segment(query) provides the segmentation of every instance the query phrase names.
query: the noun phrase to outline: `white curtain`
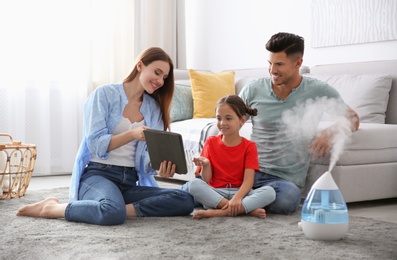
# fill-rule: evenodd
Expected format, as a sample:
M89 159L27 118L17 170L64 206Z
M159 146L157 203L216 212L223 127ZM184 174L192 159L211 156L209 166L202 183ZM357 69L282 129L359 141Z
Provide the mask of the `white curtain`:
M10 133L16 140L37 145L37 159L34 175L44 175L70 173L73 166L75 156L82 137L82 125L83 103L89 93L96 87L102 84L122 81L132 69L137 53L149 46L160 46L176 58L175 33L170 33L166 30L175 31L176 0L171 1L153 0L147 1L127 0L14 0L12 1L0 1L0 133ZM150 35L142 31L142 25L149 31ZM156 21L148 24L147 19ZM3 137L0 142L9 141ZM146 8L149 3L151 8Z
M119 82L123 80L130 72L134 63L134 57L135 23L136 1L126 0L92 0L90 12L91 14L88 33L91 37L89 44L90 46L90 60L89 65L91 69L90 77L91 81L91 87L94 88L100 85L108 83Z
M174 62L176 61L176 0L139 0L137 3L136 23L135 28L137 37L136 38L136 55L140 53L143 50L149 47L154 46L162 47L166 52L170 54Z

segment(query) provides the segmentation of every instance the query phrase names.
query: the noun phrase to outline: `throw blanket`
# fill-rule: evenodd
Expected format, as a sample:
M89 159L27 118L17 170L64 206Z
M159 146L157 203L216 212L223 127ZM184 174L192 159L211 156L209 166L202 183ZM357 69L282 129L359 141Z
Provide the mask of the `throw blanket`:
M192 161L194 157L199 156L204 143L207 137L209 128L217 123L215 118L198 118L196 119L190 119L171 123L171 131L181 134L183 141L185 150L185 154L188 168L188 172L194 172L195 166Z

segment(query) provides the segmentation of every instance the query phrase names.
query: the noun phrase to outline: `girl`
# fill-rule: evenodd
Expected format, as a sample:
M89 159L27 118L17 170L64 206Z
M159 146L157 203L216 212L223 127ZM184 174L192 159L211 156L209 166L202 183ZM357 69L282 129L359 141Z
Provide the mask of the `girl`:
M242 214L246 214L262 218L266 218L265 206L271 203L275 200L275 192L273 188L269 186L265 186L255 190L252 189L254 181L254 172L259 169L258 160L258 155L255 143L244 138L239 135L239 130L246 121L246 114L253 116L257 115L257 110L247 107L238 95L229 95L219 100L216 106L216 110L217 126L220 132L219 136L213 136L208 138L205 143L200 157L192 159L195 165L201 167L201 177L191 181L189 191L195 200L203 204L204 208L209 208L213 210L199 210L193 213L193 218L198 219L211 217L230 216L236 216Z
M141 53L131 73L122 83L105 85L97 88L88 98L84 107L84 136L77 155L72 175L69 203L59 204L58 199L52 198L30 205L25 206L18 210L17 216L25 216L49 218L64 218L69 221L103 225L115 225L124 223L126 217L172 216L181 215L188 215L194 210L194 203L190 193L177 189L167 189L159 188L153 176L157 174L163 177L170 177L174 175L176 166L169 162L163 162L157 172L151 168L144 138L144 129L151 128L162 130L168 129L170 122L169 109L174 89L173 64L169 56L161 48L150 48Z

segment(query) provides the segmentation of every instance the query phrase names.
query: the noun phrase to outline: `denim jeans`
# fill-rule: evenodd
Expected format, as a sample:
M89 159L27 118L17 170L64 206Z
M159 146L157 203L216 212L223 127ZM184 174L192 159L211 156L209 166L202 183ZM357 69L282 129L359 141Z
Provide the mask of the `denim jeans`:
M239 188L214 188L210 186L202 179L196 178L190 184L190 193L194 198L194 199L203 204L204 208L217 208L218 205L223 198L230 200L239 190ZM275 192L273 188L268 186L263 186L249 192L242 200L242 204L245 209L245 213L248 213L254 210L259 208L263 208L275 200Z
M189 215L194 210L194 202L192 196L188 193L179 189L170 189L154 187L138 186L136 184L138 177L135 168L110 165L93 162L90 162L83 174L80 183L78 200L68 204L65 213L65 219L69 221L87 223L101 225L116 225L124 223L126 216L126 204L131 204L135 207L136 212L139 217L149 217Z
M274 202L264 208L267 210L265 211L277 214L290 214L298 210L301 200L301 190L294 183L275 176L258 171L255 174L254 189L264 186L272 186L276 193L276 198Z

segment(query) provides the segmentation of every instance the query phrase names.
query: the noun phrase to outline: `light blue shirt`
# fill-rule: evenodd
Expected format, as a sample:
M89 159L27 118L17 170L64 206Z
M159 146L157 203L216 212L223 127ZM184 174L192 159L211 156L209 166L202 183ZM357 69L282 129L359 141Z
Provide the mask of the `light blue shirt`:
M83 138L78 151L73 169L69 194L69 200L74 201L78 199L78 192L81 176L93 153L100 159L107 159L109 154L107 150L111 139L113 130L120 121L125 107L128 102L122 83L99 86L89 96L84 105L84 115ZM138 184L142 186L152 186L159 187L153 175L158 173L149 166L150 160L145 142L139 140L136 147L135 166L139 179ZM163 130L163 123L159 105L151 96L146 93L143 96L143 101L140 110L144 118L144 125L154 129Z
M264 78L247 83L242 90L239 95L248 106L258 109L258 115L251 118L253 125L251 138L257 145L259 160L260 171L266 173L294 182L297 185L302 187L304 185L310 162L309 151L308 145L313 137L301 136L294 136L286 133L286 125L282 120L285 111L292 111L294 114L294 108L310 99L315 100L322 97L333 98L345 108L346 108L337 91L326 83L313 78L303 77L301 84L291 92L289 96L284 100L282 100L276 96L272 89L271 78ZM318 117L316 123L316 129L321 117Z

